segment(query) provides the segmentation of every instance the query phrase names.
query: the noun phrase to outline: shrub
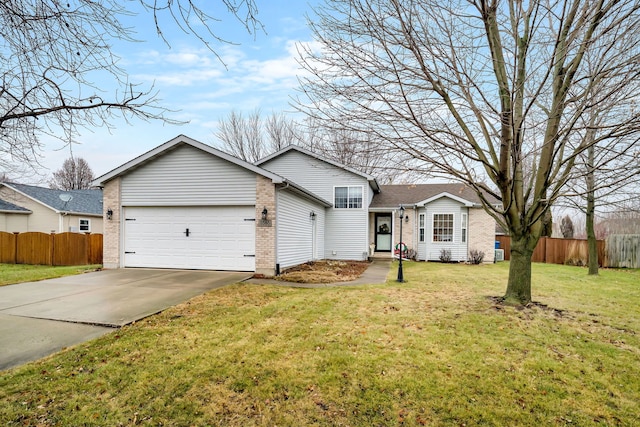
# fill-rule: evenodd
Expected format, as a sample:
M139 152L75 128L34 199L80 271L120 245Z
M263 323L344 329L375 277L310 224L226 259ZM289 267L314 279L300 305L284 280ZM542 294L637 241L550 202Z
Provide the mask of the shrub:
M479 264L483 261L485 254L483 251L475 250L477 249L471 249L469 253L469 262L472 264Z
M446 263L452 262L451 261L451 251L447 249L441 249L439 258L441 262Z

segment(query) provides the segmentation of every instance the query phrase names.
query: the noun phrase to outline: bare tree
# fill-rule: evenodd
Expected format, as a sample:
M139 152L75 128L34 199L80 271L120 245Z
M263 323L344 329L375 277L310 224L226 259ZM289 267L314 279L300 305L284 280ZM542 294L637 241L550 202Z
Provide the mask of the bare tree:
M296 131L298 124L293 120L286 117L281 113L273 113L265 119L261 114L260 110L256 109L246 116L234 110L230 112L227 118L220 120L215 136L221 141L223 150L239 158L252 163L287 146L299 143L300 139Z
M40 137L46 134L71 145L80 128L109 127L115 117L153 119L175 122L166 115L170 111L158 104L154 87L144 87L131 81L111 49L114 40L135 41L134 29L123 22L123 18L130 16L129 7L135 3L141 5L154 19L158 34L167 41L161 28L176 24L182 31L192 34L211 49L210 41L225 41L213 32L213 25L221 19L207 12L208 6L199 6L195 0L172 0L158 1L136 0L106 0L102 1L74 0L62 2L55 0L0 1L0 132L0 168L5 169L7 164L35 164L41 148ZM239 20L248 31L254 31L259 25L253 0L218 0L232 17ZM105 89L105 79L110 82Z
M318 119L359 132L368 133L394 150L430 165L440 175L452 177L476 189L486 209L511 236L511 262L504 302L524 305L531 301L531 256L543 230L543 218L575 173L576 158L593 144L574 135L583 124L583 119L595 106L591 98L593 84L604 82L599 88L602 98L613 99L621 90L637 99L640 93L639 18L640 3L635 0L601 0L586 2L579 0L534 0L527 2L488 0L412 0L327 0L310 26L322 48L304 47L302 66L313 75L300 81L305 97L298 104L301 110ZM622 110L619 115L608 117L600 137L630 134L638 131L638 116ZM603 67L593 70L585 67L584 56L602 58ZM500 198L502 206L493 206L484 194ZM629 75L608 82L604 75Z
M264 125L267 137L270 142L268 150L274 152L278 151L288 146L299 142L300 140L298 125L295 121L290 119L283 113L273 113L267 117Z
M53 173L53 176L49 183L50 188L55 189L66 190L89 189L94 178L93 172L87 161L83 158L77 157L79 158L70 157L64 161L61 169Z
M415 161L409 157L388 149L387 145L372 138L372 135L338 127L329 127L323 122L310 118L305 121L305 136L300 143L303 147L324 157L376 177L381 184L402 183L413 183L429 174L424 170L418 173Z

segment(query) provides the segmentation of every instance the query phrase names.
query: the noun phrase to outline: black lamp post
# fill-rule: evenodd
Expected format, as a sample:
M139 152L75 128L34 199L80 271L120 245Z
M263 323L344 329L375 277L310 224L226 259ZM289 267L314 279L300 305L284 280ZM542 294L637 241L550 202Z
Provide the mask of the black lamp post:
M399 210L400 228L400 242L398 246L399 250L399 265L397 278L397 282L404 282L403 274L402 259L403 246L402 239L402 227L404 216L405 210L403 206L400 206Z

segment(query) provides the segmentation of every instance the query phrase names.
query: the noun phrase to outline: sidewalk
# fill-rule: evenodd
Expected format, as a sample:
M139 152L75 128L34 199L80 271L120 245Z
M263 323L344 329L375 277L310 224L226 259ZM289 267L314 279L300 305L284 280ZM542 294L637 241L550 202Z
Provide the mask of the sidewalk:
M358 279L345 282L323 283L298 283L285 281L281 281L274 279L264 279L250 278L243 283L264 284L306 288L321 288L328 287L347 286L367 284L382 284L386 283L391 264L391 260L381 260L377 259L372 261L371 265L367 269Z

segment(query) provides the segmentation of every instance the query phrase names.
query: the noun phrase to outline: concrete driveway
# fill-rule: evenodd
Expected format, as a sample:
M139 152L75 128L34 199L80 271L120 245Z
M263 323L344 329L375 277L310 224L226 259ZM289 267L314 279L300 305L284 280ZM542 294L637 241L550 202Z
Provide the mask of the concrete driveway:
M11 368L107 333L117 328L156 313L213 289L241 281L251 277L251 273L179 270L137 269L117 269L89 273L61 278L0 287L0 370Z

